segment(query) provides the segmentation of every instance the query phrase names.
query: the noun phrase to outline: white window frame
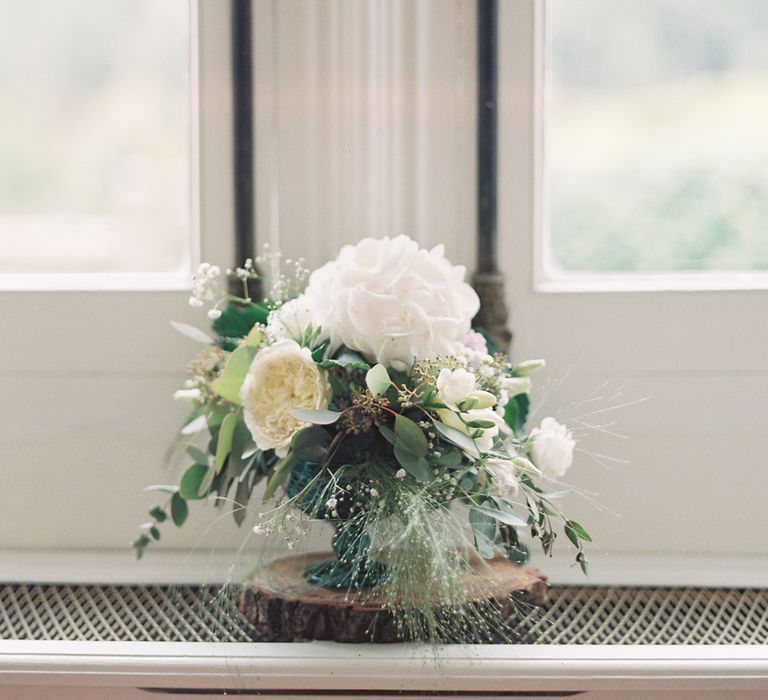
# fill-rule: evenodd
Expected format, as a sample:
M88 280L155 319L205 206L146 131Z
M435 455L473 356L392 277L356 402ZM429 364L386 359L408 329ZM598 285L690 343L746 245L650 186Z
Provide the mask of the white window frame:
M228 46L229 9L226 3L206 3L201 0L189 0L189 80L188 117L189 169L188 179L190 267L176 272L142 273L0 273L0 293L19 291L175 291L188 289L191 272L203 258L230 260L233 246L215 232L232 230L231 145L221 148L219 144L231 133L231 111L223 93L229 89L228 58L220 49Z
M163 440L171 438L185 411L169 397L184 379L184 364L196 348L169 326L170 319L206 326L208 319L187 306L191 275L81 275L30 276L0 288L0 314L4 329L4 342L0 344L0 394L7 397L0 408L0 441L5 453L11 482L0 500L0 547L9 566L32 555L45 562L47 551L110 548L117 542L129 542L146 512L144 486L163 477L159 469ZM234 263L234 218L230 3L191 0L191 138L193 259L209 260L225 267ZM70 496L93 489L97 500L114 478L103 474L121 475L124 483L110 497L124 502L111 538L104 534L104 514L88 513L90 505ZM152 420L136 419L136 411L120 401L121 386L136 392L140 384L142 401L151 401ZM33 496L45 503L42 513L27 518L22 510ZM132 434L138 457L131 468L125 446L126 434ZM142 440L156 440L158 447L144 449ZM31 439L26 426L42 435L40 440ZM127 546L119 553L132 566ZM134 483L126 484L124 475L133 471ZM66 520L66 527L56 527L58 519Z
M632 462L590 479L583 455L575 467L571 482L600 492L600 501L622 515L620 519L605 518L586 505L572 515L590 524L603 552L593 551L592 568L597 579L604 583L733 585L767 585L768 515L758 496L768 487L759 462L766 449L765 419L768 390L768 294L760 275L681 275L572 278L555 281L546 278L541 267L546 192L543 179L544 31L545 2L541 0L508 0L499 4L499 235L500 265L506 276L515 359L546 356L552 383L568 375L564 385L576 401L608 380L615 387L629 381L630 400L650 397L647 410L629 408L615 415L632 415L633 422L624 431L630 439L612 448ZM715 498L717 480L725 467L745 495L741 503ZM642 520L631 499L665 518ZM704 409L704 402L723 396L716 418ZM672 506L673 492L689 487L691 492ZM556 412L564 400L562 395L545 410ZM722 419L738 439L723 435ZM550 563L537 558L535 563L550 572ZM718 512L718 518L704 518L703 512ZM541 404L541 394L537 392L533 402Z

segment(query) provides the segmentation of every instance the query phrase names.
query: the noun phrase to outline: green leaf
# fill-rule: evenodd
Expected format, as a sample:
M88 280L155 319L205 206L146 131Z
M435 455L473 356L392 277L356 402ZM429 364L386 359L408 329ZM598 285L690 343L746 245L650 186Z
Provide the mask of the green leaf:
M467 422L467 426L471 428L489 429L495 427L496 423L493 421L485 419L478 419Z
M214 344L214 339L205 332L195 327L188 324L174 321L170 321L171 325L182 334L198 342L206 344Z
M233 507L233 517L238 527L242 525L247 513L247 506L253 486L249 479L243 479L238 485L236 490Z
M518 411L515 432L519 433L523 432L528 415L530 406L530 399L528 394L523 393L515 396L512 400L516 403Z
M171 517L174 523L177 527L181 527L187 519L188 513L188 504L178 493L174 493L171 499Z
M457 429L435 420L433 422L436 429L441 435L445 439L459 447L469 454L475 457L479 457L479 452L473 440L466 434Z
M421 428L412 420L403 415L397 414L395 420L395 424L394 431L398 439L398 443L418 457L424 457L428 452L428 441Z
M298 420L318 425L329 425L335 423L342 414L336 411L321 409L293 409L290 414Z
M462 454L459 450L453 449L445 450L440 457L434 458L434 462L441 466L449 468L454 468L459 467L462 461Z
M579 552L576 557L576 561L577 561L584 575L587 576L588 574L588 560L586 556L583 552Z
M422 457L415 455L398 441L394 447L394 453L397 460L406 471L419 481L426 482L434 480L434 475L427 460Z
M385 425L379 424L378 427L379 431L382 435L390 444L394 446L397 441L397 437L395 433L392 429Z
M209 470L208 465L194 464L187 469L181 479L179 487L179 495L185 500L198 500L204 498L206 494L200 492L201 486Z
M214 470L215 474L219 474L225 462L231 451L234 433L239 420L239 413L235 411L228 414L222 422L218 437L216 453L214 463Z
M234 477L238 477L242 474L244 469L255 453L255 451L248 454L247 453L251 444L251 433L245 424L242 420L238 420L233 434L231 450L227 469L229 474Z
M188 445L185 450L185 451L190 457L194 462L202 464L207 464L208 460L208 454L195 445Z
M209 430L212 433L219 427L224 418L230 411L230 407L223 404L215 404L206 414L206 418Z
M154 525L149 528L149 531L154 540L156 541L160 540L161 535L159 529L155 526Z
M180 434L185 436L195 434L200 432L208 427L208 424L205 416L198 416L192 420L181 428Z
M366 373L366 384L371 393L374 397L385 393L392 383L386 368L382 364L377 364Z
M289 474L298 461L294 454L290 453L275 465L273 473L268 479L263 498L264 503L269 500L274 496L277 489L287 478Z
M263 329L260 325L255 325L249 332L245 339L244 344L246 346L258 349L263 339L264 335Z
M370 366L361 355L343 346L335 357L321 361L320 366L327 369L334 366L338 366L347 369L352 369L369 370Z
M472 509L484 514L506 524L519 527L528 527L528 520L514 513L500 510L487 506L482 505L480 506L471 506Z
M179 491L178 486L172 485L151 485L144 488L144 491L149 492L161 492L169 494L174 494Z
M565 524L566 530L572 530L577 537L588 542L592 542L591 536L589 534L578 522L572 520L568 520ZM570 534L569 537L570 540Z
M291 441L293 453L299 461L321 463L327 452L331 439L331 435L322 426L312 425L296 432Z
M574 531L566 525L564 531L567 537L571 542L574 546L579 547L579 541L578 537Z
M270 309L260 304L251 304L246 306L231 304L223 312L221 316L213 322L212 327L219 337L222 348L228 351L234 350L236 346L236 340L247 336L256 323L266 324Z
M239 406L240 402L239 394L246 375L256 353L256 348L243 345L232 352L221 376L211 383L211 389L229 402Z
M163 508L159 506L153 506L149 511L150 516L153 517L156 522L160 523L164 522L167 518L167 514Z

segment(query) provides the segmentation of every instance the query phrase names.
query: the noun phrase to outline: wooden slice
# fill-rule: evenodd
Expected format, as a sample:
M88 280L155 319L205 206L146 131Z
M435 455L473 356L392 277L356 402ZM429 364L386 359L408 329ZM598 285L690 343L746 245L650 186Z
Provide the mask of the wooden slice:
M300 639L333 640L339 642L401 642L392 614L387 610L381 597L370 590L351 592L332 590L310 585L302 573L308 564L330 558L331 554L319 553L279 559L254 574L243 586L238 605L240 612L268 638L277 641ZM497 600L500 618L508 617L521 605L540 605L547 600L547 578L536 569L519 567L501 556L488 561L476 557L470 561L475 572L482 576L482 589L478 589L476 573L467 573L467 604L481 600Z

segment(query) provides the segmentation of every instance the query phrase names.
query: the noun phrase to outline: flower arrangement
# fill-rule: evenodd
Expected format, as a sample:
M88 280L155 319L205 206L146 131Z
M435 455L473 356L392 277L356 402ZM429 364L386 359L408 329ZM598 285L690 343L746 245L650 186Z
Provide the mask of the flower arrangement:
M290 549L307 533L301 522L328 521L337 529L332 543L337 557L307 566L306 579L320 586L355 591L373 587L383 588L411 637L433 636L441 618L429 610L456 607L466 593L467 550L486 560L502 555L523 564L529 554L519 535L526 530L549 555L560 530L575 548L575 559L586 574L587 561L582 544L591 538L580 524L566 517L556 503L566 492L552 486L572 465L575 443L570 431L550 416L526 432L532 373L545 364L541 359L511 364L506 356L493 352L483 334L470 328L480 300L464 279L465 269L448 262L441 246L426 251L404 235L345 246L337 258L309 275L300 262L285 261L292 274L275 274L270 294L254 302L251 289L261 280L255 266L279 267L280 255L266 255L230 273L242 282L243 296L228 295L219 286L222 275L217 267L203 263L194 279L190 305L210 307L213 335L179 323L176 328L206 345L188 367L189 379L175 397L190 401L194 409L179 435L178 445L192 461L175 486L150 487L167 493L167 502L150 509L152 519L132 544L138 557L160 534L158 525L168 519L180 527L188 516L188 502L212 497L218 506L229 504L238 526L244 522L257 485L264 481L263 501L272 504L253 528L258 533L283 533Z

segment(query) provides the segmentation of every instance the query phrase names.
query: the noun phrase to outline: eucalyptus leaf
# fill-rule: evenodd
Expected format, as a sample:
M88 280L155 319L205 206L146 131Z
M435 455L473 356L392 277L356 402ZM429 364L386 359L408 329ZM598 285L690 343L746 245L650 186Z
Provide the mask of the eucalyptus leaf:
M152 525L149 529L149 531L152 537L155 541L159 541L161 537L161 534L159 529L154 525Z
M385 425L379 424L378 427L379 431L382 435L390 444L394 446L397 441L397 437L395 433L392 429Z
M211 383L211 389L221 397L236 405L240 405L240 398L239 394L246 375L256 353L256 349L246 345L242 345L233 351L228 360L222 375Z
M428 482L434 480L434 475L427 460L422 457L415 455L398 441L394 447L394 453L397 460L406 471L419 481L424 482Z
M252 444L250 431L242 420L238 420L233 433L232 442L227 469L231 476L238 477L243 471L247 463L256 451L255 445Z
M174 523L177 527L181 527L186 520L189 512L187 502L178 493L174 493L171 499L170 510L171 508L171 516Z
M149 511L150 516L153 517L156 522L160 523L164 522L167 518L167 514L163 508L159 506L153 506Z
M220 425L224 418L230 411L230 407L223 404L217 404L210 408L205 417L208 425L209 431L214 432Z
M263 498L264 503L269 500L274 496L277 489L287 478L289 474L298 461L292 452L275 465L272 475L268 479Z
M435 420L433 422L436 429L441 435L445 439L459 447L467 453L474 457L479 457L479 452L473 440L466 434L457 429Z
M151 485L144 488L144 491L149 492L161 492L169 494L173 494L177 493L179 489L178 486L172 485Z
M247 506L250 496L252 485L248 480L241 480L238 484L235 495L232 514L237 526L241 526L247 514Z
M198 447L194 445L188 445L185 450L185 451L190 457L194 462L202 464L207 464L209 456L202 450Z
M234 433L239 420L239 412L231 412L223 419L219 432L214 463L214 470L215 474L219 474L231 450Z
M334 366L338 366L347 369L352 369L369 370L370 366L361 355L343 346L335 357L324 360L319 363L323 368L330 368Z
M568 520L565 524L566 530L570 530L580 539L584 540L588 542L592 542L592 539L588 532L577 522L573 520Z
M421 428L412 420L403 415L398 414L395 419L395 426L394 431L400 444L418 457L424 457L428 452L428 441Z
M586 577L588 574L588 560L586 556L585 556L583 552L579 552L576 557L576 561L578 562L583 573Z
M293 453L299 461L303 461L320 463L326 455L331 440L331 436L326 429L318 425L312 425L296 432L291 441Z
M329 425L335 423L341 415L340 412L324 409L295 409L291 411L291 415L298 420L318 425Z
M484 505L479 506L472 506L472 509L484 514L506 524L518 527L528 527L528 520L514 513L500 510Z
M485 419L478 419L467 422L467 426L473 428L487 429L495 427L496 423L493 421Z
M208 423L205 416L198 416L180 429L180 434L186 436L198 433L208 428Z
M174 321L170 321L171 325L180 333L198 342L205 344L214 344L214 339L209 334L195 327L185 323Z
M385 393L392 383L386 368L382 364L377 364L366 373L366 384L371 393L374 397Z
M205 493L201 493L201 486L209 470L208 465L197 464L193 464L185 472L180 481L178 494L185 500L198 500L205 497Z

